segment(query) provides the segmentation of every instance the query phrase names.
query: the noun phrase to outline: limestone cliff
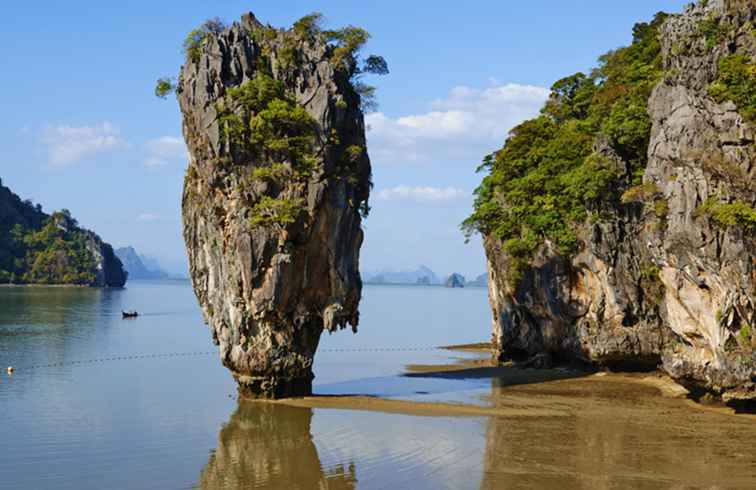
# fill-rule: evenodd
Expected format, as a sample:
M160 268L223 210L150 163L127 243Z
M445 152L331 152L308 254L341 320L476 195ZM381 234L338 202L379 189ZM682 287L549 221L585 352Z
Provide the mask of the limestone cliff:
M756 176L753 111L747 96L756 79L754 22L756 10L753 2L713 0L689 6L682 14L658 17L655 24L636 27L636 44L645 51L619 50L606 56L600 75L588 85L573 85L569 94L559 85L541 116L561 124L565 106L576 112L589 105L609 108L597 117L592 111L569 115L576 127L600 122L589 136L589 154L560 185L572 186L574 173L587 166L591 173L577 189L587 212L564 214L581 218L571 224L574 242L548 228L529 256L514 246L522 243L500 232L515 196L501 180L488 182L491 198L478 202L478 212L494 202L499 221L487 226L479 213L474 223L483 233L489 268L489 294L494 317L494 341L498 358L528 358L539 364L549 364L555 358L602 364L659 365L673 377L690 388L712 392L727 400L756 398L756 331ZM624 74L612 73L612 59L620 58L630 72L648 52L650 61L638 77L611 85ZM622 99L641 83L652 83L646 106L632 112L633 99ZM512 143L507 142L492 169L511 168ZM640 42L652 27L658 40ZM637 132L638 153L633 155L630 139ZM594 177L602 171L612 177L600 182ZM590 200L594 183L600 191ZM517 230L526 236L535 228ZM591 95L581 102L581 90ZM659 68L659 76L645 75ZM542 212L539 223L549 218Z
M353 39L340 32L326 34L317 27L315 15L304 19L287 31L262 25L251 13L229 27L210 24L190 36L187 57L176 89L183 117L183 131L190 155L182 202L184 236L188 252L192 284L215 342L219 344L222 363L231 371L245 396L276 397L310 393L313 376L311 366L321 333L351 326L356 332L362 284L357 266L362 239L361 218L366 213L372 173L366 147L362 109L366 94L354 80L357 69ZM347 35L363 33L355 29Z

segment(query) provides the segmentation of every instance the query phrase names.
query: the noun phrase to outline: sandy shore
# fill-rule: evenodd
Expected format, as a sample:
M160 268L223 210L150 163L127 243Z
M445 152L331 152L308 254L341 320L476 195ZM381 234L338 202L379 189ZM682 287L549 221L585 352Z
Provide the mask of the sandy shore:
M417 401L359 395L340 395L314 396L265 402L298 407L366 411L423 416L490 417L532 418L545 417L566 417L574 414L576 409L583 410L585 393L598 393L607 389L620 390L619 396L638 396L633 393L642 390L645 397L667 399L683 408L723 415L735 415L735 410L723 405L704 405L689 399L687 390L661 372L647 373L621 373L584 371L562 367L551 369L523 369L494 363L489 356L490 344L482 343L443 347L451 351L480 353L480 357L459 359L448 364L435 365L413 364L407 365L403 377L469 380L491 379L498 388L481 397L481 403L452 403ZM751 418L756 422L756 415L737 414L737 417Z
M312 408L353 410L422 416L438 416L447 417L451 416L476 417L492 416L503 417L560 417L567 416L567 412L543 408L524 407L520 408L504 407L494 407L434 402L426 402L410 401L361 396L313 396L309 397L274 401L270 402L290 406Z

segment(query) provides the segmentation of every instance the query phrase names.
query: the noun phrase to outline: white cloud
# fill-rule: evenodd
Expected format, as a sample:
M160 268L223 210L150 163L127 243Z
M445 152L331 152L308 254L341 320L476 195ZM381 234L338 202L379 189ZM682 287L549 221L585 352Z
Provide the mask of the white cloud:
M151 167L155 167L167 165L171 159L187 159L187 151L186 146L182 138L170 136L164 136L155 139L149 140L146 145L149 154L144 162L145 166Z
M368 126L368 141L371 157L378 164L403 164L417 162L421 163L456 160L472 165L477 164L484 156L502 145L510 129L524 120L536 116L549 94L549 90L542 87L512 84L507 84L480 89L461 86L453 88L446 98L433 101L428 112L392 118L380 112L368 114L365 119Z
M143 222L151 222L156 221L160 219L160 216L155 214L149 213L143 213L139 215L138 214L137 220Z
M426 186L411 187L411 186L400 185L392 188L383 189L377 193L377 198L384 200L404 200L427 201L448 201L457 199L468 195L463 190L451 187L442 188Z
M120 136L119 130L111 123L106 121L92 126L72 126L66 125L48 126L43 129L41 143L47 147L49 160L52 165L63 166L75 164L86 158L125 146L125 142Z

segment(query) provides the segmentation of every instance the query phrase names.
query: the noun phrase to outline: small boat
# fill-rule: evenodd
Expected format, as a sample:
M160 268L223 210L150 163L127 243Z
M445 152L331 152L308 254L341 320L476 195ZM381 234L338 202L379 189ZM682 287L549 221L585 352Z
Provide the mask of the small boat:
M131 318L135 318L139 315L137 311L122 311L122 318L124 319Z

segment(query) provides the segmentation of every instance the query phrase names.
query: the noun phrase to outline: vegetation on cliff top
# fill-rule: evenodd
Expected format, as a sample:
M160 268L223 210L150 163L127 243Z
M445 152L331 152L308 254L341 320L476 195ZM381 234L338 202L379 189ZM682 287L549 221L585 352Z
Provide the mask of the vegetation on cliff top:
M0 180L0 283L70 284L83 285L91 284L96 280L95 269L96 265L94 257L86 244L92 239L88 232L79 228L76 221L67 210L56 212L49 216L43 213L39 205L35 206L29 201L23 201L2 185Z
M750 57L742 54L735 54L723 58L719 61L717 78L709 87L709 94L719 103L729 100L734 102L745 119L751 122L756 122L756 65Z
M277 225L283 227L293 223L305 208L305 199L280 196L292 194L285 191L311 177L322 164L325 143L343 157L337 162L335 176L353 181L359 160L366 153L363 147L340 142L336 131L323 142L319 141L317 123L286 89L285 82L299 61L302 49L318 41L326 45L326 58L336 71L342 73L357 95L361 109L375 108L375 88L362 82L365 74L388 74L388 66L383 58L375 55L363 56L362 51L370 36L364 29L351 26L336 30L323 30L321 13L312 13L299 20L288 30L280 30L269 26L253 25L248 33L259 47L256 74L241 85L227 89L224 96L216 101L218 120L226 152L236 157L227 161L256 162L243 176L242 182L251 180L267 184L264 195L255 197L251 205L250 226L255 227ZM190 32L183 44L187 62L198 63L209 36L221 34L227 27L220 19L212 19ZM177 88L172 78L164 77L157 80L155 95L163 99ZM369 211L367 201L352 203L364 217ZM344 97L339 96L335 105L342 110L348 107Z
M499 238L511 260L510 278L514 284L518 281L539 246L549 239L565 257L579 249L575 226L591 216L598 217L603 203L619 204L623 190L639 184L647 162L646 154L650 135L651 123L647 111L647 102L653 88L663 75L658 31L667 16L660 12L651 23L641 23L634 27L632 45L603 54L598 67L589 75L579 73L556 82L540 116L514 127L502 149L486 157L478 170L488 171L477 191L473 214L461 226L468 235L476 231ZM624 170L595 150L599 141L605 141L629 166Z
M732 203L728 203L720 202L714 199L708 199L698 210L699 213L709 216L717 223L722 226L729 227L736 227L750 233L756 232L756 209L742 201L736 201Z

